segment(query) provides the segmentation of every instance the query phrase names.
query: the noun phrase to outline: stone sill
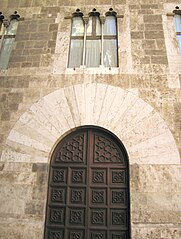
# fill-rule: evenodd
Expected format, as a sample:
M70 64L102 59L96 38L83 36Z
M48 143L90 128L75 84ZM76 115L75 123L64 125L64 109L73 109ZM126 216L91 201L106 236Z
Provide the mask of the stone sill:
M120 72L120 68L118 67L103 67L105 66L93 67L88 68L83 66L82 66L79 68L66 68L65 73L66 74L118 74Z

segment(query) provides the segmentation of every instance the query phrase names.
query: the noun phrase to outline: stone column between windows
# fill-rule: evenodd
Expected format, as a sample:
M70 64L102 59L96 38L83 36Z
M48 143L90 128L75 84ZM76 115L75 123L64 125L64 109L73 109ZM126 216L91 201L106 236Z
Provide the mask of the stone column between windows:
M85 23L84 30L84 36L83 51L83 62L82 63L84 67L85 65L85 55L86 41L87 26L88 22L88 17L83 17L84 23Z
M103 63L103 57L104 43L104 36L103 29L105 21L105 17L103 16L100 17L101 25L101 66L105 65Z

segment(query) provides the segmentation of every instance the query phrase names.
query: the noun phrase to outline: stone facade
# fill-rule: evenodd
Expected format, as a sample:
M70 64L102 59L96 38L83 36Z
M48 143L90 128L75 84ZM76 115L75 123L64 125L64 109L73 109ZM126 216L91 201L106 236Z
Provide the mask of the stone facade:
M95 125L107 129L116 135L123 143L129 155L130 169L131 221L132 239L181 239L181 166L180 162L181 146L181 58L179 54L173 20L173 16L168 14L174 10L177 5L181 7L181 1L157 0L91 0L69 0L65 1L59 0L52 1L46 0L1 0L0 7L4 15L8 16L16 10L25 19L20 21L8 69L0 72L1 111L0 138L0 239L38 239L43 238L47 192L49 164L53 150L59 141L70 132L83 125ZM104 13L111 7L120 15L124 15L123 19L118 17L119 67L110 69L104 68L78 68L74 70L67 67L71 22L69 18L76 8L80 8L86 15L95 7L99 12Z

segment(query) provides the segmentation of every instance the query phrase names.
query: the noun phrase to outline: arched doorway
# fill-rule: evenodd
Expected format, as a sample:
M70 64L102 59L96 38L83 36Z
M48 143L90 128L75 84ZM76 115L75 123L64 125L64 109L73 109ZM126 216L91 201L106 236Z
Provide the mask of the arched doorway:
M83 127L68 135L58 144L53 153L50 165L49 184L47 204L45 228L45 234L44 239L130 239L130 211L129 188L129 167L127 154L125 149L121 142L111 133L101 128L95 127Z

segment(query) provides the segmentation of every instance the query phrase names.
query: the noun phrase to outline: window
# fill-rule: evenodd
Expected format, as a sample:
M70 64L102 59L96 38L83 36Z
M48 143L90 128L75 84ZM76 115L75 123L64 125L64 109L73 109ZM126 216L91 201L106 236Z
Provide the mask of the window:
M13 43L14 42L17 29L18 25L18 20L20 16L16 12L10 16L10 21L7 26L3 36L2 43L0 51L0 69L7 69L11 52Z
M69 67L79 67L81 64L82 66L83 58L83 54L84 36L84 26L83 15L77 8L77 12L73 14L72 22L71 41L70 46L69 63Z
M93 11L89 13L88 23L86 29L86 33L85 52L85 65L88 67L97 67L102 64L101 63L101 30L100 13L95 11L97 10L95 9L93 9Z
M117 58L117 30L116 17L116 13L112 11L106 13L106 19L105 21L103 35L104 33L104 65L107 66L116 66L118 65Z
M4 16L3 15L1 11L0 13L0 39L1 37L1 31L3 23Z
M178 42L180 54L181 54L181 11L177 5L175 9L173 12L175 15L174 14L174 19L176 31Z
M1 11L0 14L0 48L1 50L1 46L3 38L3 23L4 17Z
M89 13L88 17L84 17L82 12L78 8L72 16L72 25L70 47L68 68L74 68L79 67L82 65L88 67L98 67L103 64L106 67L118 67L118 56L117 51L118 47L117 40L117 20L116 16L117 14L111 7L104 17L99 15L101 14L94 9Z

